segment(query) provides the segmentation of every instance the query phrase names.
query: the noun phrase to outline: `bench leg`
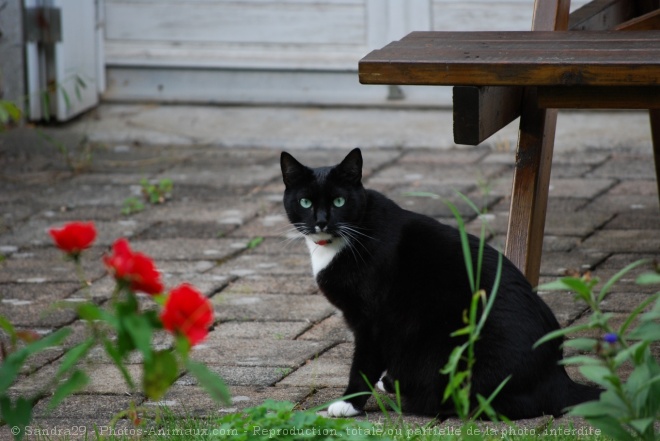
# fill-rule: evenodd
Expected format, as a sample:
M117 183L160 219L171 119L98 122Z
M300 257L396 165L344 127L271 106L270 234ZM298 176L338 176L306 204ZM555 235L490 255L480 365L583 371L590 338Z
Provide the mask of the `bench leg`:
M651 130L654 153L656 175L656 179L658 188L658 193L659 201L660 203L660 109L650 109L649 111Z
M557 114L557 109L539 109L536 104L536 88L526 88L524 93L517 150L505 254L525 275L534 287L538 284L549 187Z

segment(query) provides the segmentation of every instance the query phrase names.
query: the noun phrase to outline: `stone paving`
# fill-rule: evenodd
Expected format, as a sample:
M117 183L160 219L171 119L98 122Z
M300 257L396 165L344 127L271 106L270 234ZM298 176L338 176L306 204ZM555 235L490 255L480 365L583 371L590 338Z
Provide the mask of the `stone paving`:
M113 286L99 259L117 237L127 237L135 249L153 256L169 287L187 280L206 294L215 306L217 321L207 340L194 349L194 356L222 376L230 387L235 402L227 408L212 402L189 375L183 374L161 402L180 414L218 415L258 404L266 399L289 400L306 409L340 396L346 384L352 349L352 337L335 310L315 288L305 244L285 237L290 228L281 206L282 185L279 168L279 148L157 145L121 142L87 142L78 134L65 130L46 130L62 144L47 141L32 128L12 130L0 137L0 314L10 318L17 327L45 334L67 325L75 330L63 347L53 348L31 359L11 393L33 393L54 374L64 351L83 338L86 328L66 306L84 298L71 266L51 244L46 229L73 220L94 220L100 235L95 246L84 255L85 268L94 300L101 304L108 300ZM605 278L639 258L658 258L660 247L660 211L651 150L622 145L559 151L555 154L541 273L543 282L571 272L589 272ZM392 148L365 149L365 184L388 195L404 207L427 214L451 224L456 224L442 200L405 196L410 191L431 191L456 202L474 233L480 229L480 220L452 192L458 189L479 204L487 203L493 244L503 246L514 157L513 150L497 146L456 149ZM100 354L92 354L86 364L92 380L84 392L71 397L51 413L46 412L47 397L35 407L35 423L44 427L105 426L115 414L131 404L157 405L130 391L115 368ZM172 199L130 215L120 214L126 198L139 195L141 178L174 180ZM653 290L632 283L637 272L621 281L605 305L620 318ZM566 293L540 293L564 326L586 320L585 309ZM302 162L312 165L333 164L345 155L346 149L304 149L294 153ZM372 403L367 419L382 418ZM139 379L139 364L130 364L129 371ZM257 247L247 246L254 238L264 238ZM410 422L424 422L428 419L409 416ZM1 427L0 438L9 436L7 427ZM160 345L169 342L166 336L158 336ZM59 146L66 146L70 163Z

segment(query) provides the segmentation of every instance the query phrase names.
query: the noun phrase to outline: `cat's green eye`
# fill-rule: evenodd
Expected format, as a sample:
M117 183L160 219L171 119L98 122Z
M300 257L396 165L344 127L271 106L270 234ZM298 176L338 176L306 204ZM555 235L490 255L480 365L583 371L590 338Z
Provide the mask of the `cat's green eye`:
M333 203L335 207L339 208L345 205L346 200L342 197L336 197L338 198L334 199Z
M299 202L302 207L308 209L306 208L310 208L312 206L312 202L308 199L304 198L301 198Z

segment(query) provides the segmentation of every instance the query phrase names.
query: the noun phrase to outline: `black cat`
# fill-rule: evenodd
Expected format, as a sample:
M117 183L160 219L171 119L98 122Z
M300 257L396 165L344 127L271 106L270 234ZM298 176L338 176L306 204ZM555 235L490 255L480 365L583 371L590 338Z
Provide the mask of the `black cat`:
M281 166L285 187L284 206L291 224L303 235L310 251L314 276L322 292L343 314L355 337L355 348L346 395L369 390L363 375L374 385L383 376L385 385L398 379L405 408L409 412L434 416L452 414L453 403L442 399L447 380L440 372L453 348L465 341L449 335L464 325L462 318L472 296L457 230L426 216L405 210L378 192L365 189L362 184L362 157L359 149L354 149L338 166L309 169L285 151L281 155ZM487 397L508 375L513 376L492 404L495 410L511 419L563 414L566 407L598 398L600 390L573 382L558 361L563 357L558 338L533 349L533 343L560 326L549 308L532 289L525 277L508 259L503 258L500 289L475 350L472 392ZM490 293L496 273L499 253L487 245L484 252L481 288ZM364 395L331 404L327 412L331 416L352 416L360 413L368 397ZM478 239L470 235L470 245L476 257Z

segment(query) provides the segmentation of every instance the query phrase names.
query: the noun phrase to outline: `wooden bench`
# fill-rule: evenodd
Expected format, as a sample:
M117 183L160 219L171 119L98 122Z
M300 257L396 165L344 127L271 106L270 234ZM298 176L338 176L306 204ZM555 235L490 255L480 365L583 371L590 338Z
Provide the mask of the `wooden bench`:
M532 32L415 32L365 56L359 63L359 77L362 84L412 85L453 85L454 117L454 141L459 144L476 145L521 115L505 254L523 271L532 284L538 284L557 112L559 108L649 109L659 192L660 188L660 29L660 0L595 0L569 15L570 0L535 0Z

